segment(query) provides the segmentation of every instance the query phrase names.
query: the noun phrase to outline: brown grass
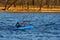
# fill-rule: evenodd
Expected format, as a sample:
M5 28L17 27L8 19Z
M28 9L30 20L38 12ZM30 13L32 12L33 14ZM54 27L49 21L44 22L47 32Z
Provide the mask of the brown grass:
M27 10L28 7L25 6L21 7L23 6L19 6L13 7L13 6L8 9L10 10L6 10L4 11L11 12L60 12L60 7L58 8L52 8L42 7L40 11L39 9L41 8L34 6L29 6L29 10L28 8ZM5 7L0 7L0 12L4 12L3 11L2 9Z

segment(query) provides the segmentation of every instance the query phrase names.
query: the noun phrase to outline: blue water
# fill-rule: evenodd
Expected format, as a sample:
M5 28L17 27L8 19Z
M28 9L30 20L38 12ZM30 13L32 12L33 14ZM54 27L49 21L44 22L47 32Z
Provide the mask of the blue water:
M15 12L0 12L0 34L0 40L59 40L60 38L60 13L58 12L54 12L50 13L46 12L45 13L41 12L43 13L35 12L24 12L26 13L22 12L19 13ZM19 30L17 31L7 30L1 29L2 28L16 27L15 26L16 22L20 22L22 26L23 24L23 20L27 20L28 22L27 21L26 25L32 25L36 28L32 29L23 31Z

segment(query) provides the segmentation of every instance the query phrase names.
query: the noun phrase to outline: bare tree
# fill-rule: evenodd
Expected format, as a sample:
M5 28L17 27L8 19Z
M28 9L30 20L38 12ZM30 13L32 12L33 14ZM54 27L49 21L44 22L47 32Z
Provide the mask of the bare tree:
M18 1L16 0L14 0L8 7L8 9L7 6L9 2L9 0L7 0L5 6L5 8L1 10L6 10L6 8L8 10L13 4L15 8L16 6L16 4L14 4Z
M40 9L38 10L41 10L43 2L43 0L40 0Z
M49 6L49 0L46 0L46 4L48 8Z
M29 9L29 2L27 0L27 9Z
M34 0L32 0L32 5L34 5Z
M7 5L9 1L10 0L6 0L5 8L1 10L6 10Z

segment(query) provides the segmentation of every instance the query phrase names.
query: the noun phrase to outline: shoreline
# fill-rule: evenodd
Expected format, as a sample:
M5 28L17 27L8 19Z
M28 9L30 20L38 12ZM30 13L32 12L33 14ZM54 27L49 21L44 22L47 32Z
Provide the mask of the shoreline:
M41 11L39 8L35 7L36 8L32 7L28 7L30 8L28 10L27 7L23 7L23 8L19 6L15 7L10 7L9 10L1 10L5 7L0 7L0 12L60 12L60 8L44 8L46 7L41 8Z

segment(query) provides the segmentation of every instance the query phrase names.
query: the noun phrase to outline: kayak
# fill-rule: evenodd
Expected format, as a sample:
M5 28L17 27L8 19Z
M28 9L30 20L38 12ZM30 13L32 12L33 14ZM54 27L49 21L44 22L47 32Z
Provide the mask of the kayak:
M14 28L7 28L10 30L22 30L33 29L35 27L33 26L24 26L26 27Z

